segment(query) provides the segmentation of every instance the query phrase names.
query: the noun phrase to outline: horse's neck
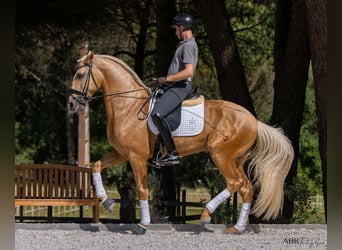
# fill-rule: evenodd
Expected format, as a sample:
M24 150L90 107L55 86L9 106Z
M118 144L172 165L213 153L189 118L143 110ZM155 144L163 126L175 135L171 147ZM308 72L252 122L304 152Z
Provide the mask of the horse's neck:
M108 117L115 115L116 117L128 115L127 114L130 110L134 110L136 114L142 106L145 101L148 97L149 93L147 89L135 82L133 78L127 77L127 79L122 79L122 75L118 77L112 77L106 80L106 85L103 89L105 97L105 103Z
M106 97L105 98L105 102L108 118L112 120L113 116L121 118L122 115L126 115L131 110L135 110L136 114L148 96L150 91L142 82L136 74L125 63L118 59L108 56L100 56L95 59L98 67L102 72L104 80L102 87L103 93Z

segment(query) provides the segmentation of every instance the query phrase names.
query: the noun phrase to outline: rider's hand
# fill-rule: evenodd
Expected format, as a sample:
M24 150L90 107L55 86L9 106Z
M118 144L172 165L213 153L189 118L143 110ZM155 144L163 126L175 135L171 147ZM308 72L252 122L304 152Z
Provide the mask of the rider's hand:
M165 77L158 77L156 80L156 84L159 86L163 86L167 84L167 78Z

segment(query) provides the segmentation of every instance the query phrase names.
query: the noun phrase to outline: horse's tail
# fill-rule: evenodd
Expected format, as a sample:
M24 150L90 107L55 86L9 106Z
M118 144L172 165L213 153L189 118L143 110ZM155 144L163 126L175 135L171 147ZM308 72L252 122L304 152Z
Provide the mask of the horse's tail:
M258 135L254 146L248 154L248 159L251 160L248 167L249 175L254 169L253 183L260 191L251 211L257 217L263 216L263 220L275 219L282 210L284 197L284 193L283 191L285 179L291 166L294 156L294 152L290 140L286 137L281 129L275 128L258 121Z

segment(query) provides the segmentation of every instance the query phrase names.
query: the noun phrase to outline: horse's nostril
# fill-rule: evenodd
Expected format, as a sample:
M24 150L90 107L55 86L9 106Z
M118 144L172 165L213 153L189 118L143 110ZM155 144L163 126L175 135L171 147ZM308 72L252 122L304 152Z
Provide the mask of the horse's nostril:
M69 104L69 108L71 109L75 106L74 105L71 101Z

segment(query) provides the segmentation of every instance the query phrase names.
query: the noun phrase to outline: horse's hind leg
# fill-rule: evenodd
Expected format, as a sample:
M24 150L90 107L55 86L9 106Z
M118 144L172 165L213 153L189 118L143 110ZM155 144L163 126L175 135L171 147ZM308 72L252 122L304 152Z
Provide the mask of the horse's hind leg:
M242 184L239 190L238 191L242 198L243 202L240 211L239 217L236 224L234 226L226 228L225 232L230 233L243 233L246 227L252 201L253 200L254 188L247 177L243 169L243 165L240 165L237 169L237 171L239 175L239 179L242 180Z
M202 225L209 223L211 218L211 215L219 205L237 191L239 191L240 195L242 196L243 202L242 206L237 223L232 227L228 227L224 232L231 233L242 233L245 229L249 213L252 200L253 199L254 189L244 172L243 167L243 161L239 162L237 167L236 161L228 158L216 157L212 155L212 159L218 168L225 179L228 187L224 190L213 199L207 203L205 208L202 213L200 220Z
M235 162L228 158L219 157L215 157L215 155L212 155L212 159L225 179L226 180L227 188L220 193L213 199L207 203L201 215L200 221L203 226L211 221L211 216L218 206L227 199L234 193L239 190L242 185L242 181L239 177L239 173L237 172Z
M101 175L101 171L106 168L125 161L125 159L115 151L114 151L104 157L103 159L96 161L93 167L93 172L92 174L95 187L96 194L101 203L104 207L107 210L112 213L114 210L114 205L115 201L107 196L106 192L104 188Z

